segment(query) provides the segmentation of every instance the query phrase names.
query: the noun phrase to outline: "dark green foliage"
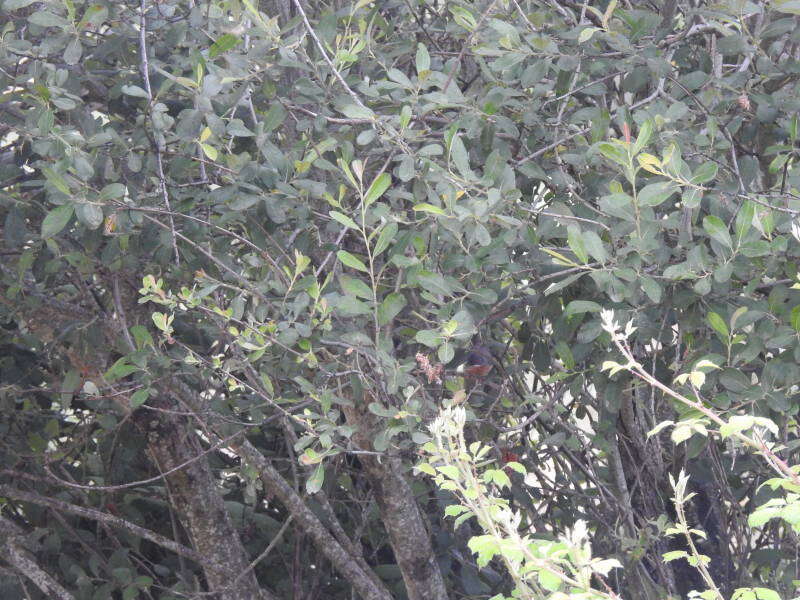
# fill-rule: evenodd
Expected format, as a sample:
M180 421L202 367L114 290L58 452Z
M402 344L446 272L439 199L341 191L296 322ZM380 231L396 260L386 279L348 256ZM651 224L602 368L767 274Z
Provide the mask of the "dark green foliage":
M0 46L0 462L0 497L11 488L112 514L194 549L184 515L161 478L150 435L188 430L212 475L250 562L274 540L275 548L253 569L259 584L277 598L350 598L352 584L295 519L275 538L291 511L265 488L256 467L214 440L242 433L267 458L329 529L357 533L364 560L398 599L407 587L359 451L378 452L410 471L436 409L466 389L470 436L520 456L530 475L516 480L508 495L536 536L560 536L579 520L588 521L597 556L618 558L626 567L611 573L606 584L627 598L679 596L703 587L685 561L663 562L660 555L681 546L661 534L673 514L668 476L686 468L696 483L690 518L709 535L702 548L724 593L749 585L794 592L795 536L784 524L750 530L746 511L770 498L768 466L713 438L696 435L676 446L667 433L646 437L659 422L697 417L626 374L609 377L599 366L616 357L599 322L603 307L638 327L629 340L638 359L666 385L704 358L717 364L699 389L681 388L722 413L767 417L777 423L783 458L794 464L800 352L800 293L795 287L800 249L798 152L797 2L631 2L435 1L327 2L173 1L136 3L4 0ZM77 598L177 598L208 589L203 564L95 519L8 495L0 515L23 529L38 565ZM425 478L409 478L450 597L484 598L509 589L499 564L477 569L467 548L470 524L454 532L442 513L449 500ZM478 340L492 350L496 367L484 382L463 381L455 368ZM0 595L39 594L36 583L0 572ZM148 483L106 490L68 485L111 486L144 480Z

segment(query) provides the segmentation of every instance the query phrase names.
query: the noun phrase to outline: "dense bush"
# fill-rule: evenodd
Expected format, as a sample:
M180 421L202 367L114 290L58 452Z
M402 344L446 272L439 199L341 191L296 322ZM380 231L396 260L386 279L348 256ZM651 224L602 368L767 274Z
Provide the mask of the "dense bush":
M42 598L344 598L428 600L501 597L614 597L648 600L704 591L707 597L772 598L795 593L798 514L794 474L800 348L798 132L799 2L452 0L141 0L137 2L4 0L0 44L0 380L1 432L0 596ZM475 345L492 353L486 378L463 377L476 358Z

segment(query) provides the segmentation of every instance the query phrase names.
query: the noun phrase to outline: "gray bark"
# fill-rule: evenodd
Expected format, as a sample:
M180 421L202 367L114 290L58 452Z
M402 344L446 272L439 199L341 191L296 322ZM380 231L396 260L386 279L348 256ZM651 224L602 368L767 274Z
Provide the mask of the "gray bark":
M247 559L247 553L225 507L216 485L216 481L205 456L170 474L165 477L173 504L189 534L195 551L211 563L225 567L224 572L204 564L204 571L209 590L217 592L220 600L272 600L274 596L260 588ZM190 460L203 452L197 436L183 417L148 411L134 412L134 423L147 435L149 452L153 461L162 472L168 471ZM175 409L167 399L149 402L161 408Z
M402 462L398 458L380 457L363 453L359 458L375 495L382 518L404 580L409 600L448 600L447 590L430 541L430 535L425 526L411 488L404 475ZM372 441L379 430L379 423L374 415L358 408L343 406L348 423L357 429L353 437L362 449L372 450Z
M23 546L24 540L24 532L10 520L0 516L0 532L6 539L0 547L0 555L6 562L36 585L47 597L59 600L74 600L73 595L60 585L53 577L40 567L30 552Z

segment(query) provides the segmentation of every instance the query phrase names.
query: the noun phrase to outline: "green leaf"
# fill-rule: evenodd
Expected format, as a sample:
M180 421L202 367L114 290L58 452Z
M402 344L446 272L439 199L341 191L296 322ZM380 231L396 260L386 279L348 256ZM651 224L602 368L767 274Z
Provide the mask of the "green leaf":
M511 488L511 483L510 479L506 473L501 469L495 469L491 471L491 479L498 487L503 488Z
M365 264L359 259L352 254L344 250L338 250L337 255L338 259L345 265L363 272L369 272L369 270Z
M142 325L135 325L130 328L130 332L132 335L137 349L140 350L146 346L155 347L154 341L150 333L146 327Z
M598 27L584 27L579 34L578 39L578 43L581 44L586 42L590 40L596 32L603 30Z
M581 314L589 312L599 312L603 309L598 303L591 301L574 300L569 303L564 311L564 317L568 318L576 314Z
M393 418L397 415L398 411L395 407L389 406L385 406L377 402L371 402L367 407L370 413L374 414L383 418Z
M339 274L339 282L343 290L347 294L360 297L365 299L372 300L373 298L373 291L364 281L344 274Z
M748 308L745 306L741 306L735 310L731 316L730 322L730 326L732 330L736 330L736 325L740 318L741 318L748 313Z
M546 295L550 295L570 285L585 275L585 273L579 273L568 276L559 281L552 283L545 289L544 294Z
M632 222L635 220L635 210L633 204L633 198L629 195L625 193L614 193L601 198L599 203L602 210L613 216Z
M712 328L717 332L723 342L727 345L730 333L725 322L721 316L715 312L708 312L707 321Z
M44 27L58 27L64 29L69 25L67 20L48 11L39 10L34 12L28 17L28 21L33 24Z
M758 587L754 587L753 590L756 594L757 600L781 600L780 596L777 592L773 590L768 588Z
M662 290L660 285L653 279L649 277L642 277L640 280L642 288L652 302L657 303L661 301Z
M120 183L114 183L107 185L101 190L99 198L100 200L117 199L124 197L126 190L126 186Z
M602 142L597 145L598 149L603 156L622 166L628 166L628 154L624 147L620 143Z
M706 162L697 168L691 178L691 182L697 184L703 184L712 180L717 176L718 166L715 162Z
M668 199L678 189L676 185L670 181L664 181L647 185L639 191L637 198L640 206L648 206L653 207L658 206Z
M736 214L736 229L737 245L740 243L751 227L755 213L755 203L747 199Z
M43 167L42 171L49 183L50 183L61 192L66 195L70 195L71 191L67 182L62 176L62 175L53 170L48 167Z
M116 361L104 374L104 379L109 382L112 382L139 370L141 368L128 362L128 357L124 356Z
M640 127L639 133L632 150L632 154L636 155L647 146L652 135L654 126L652 119L647 119Z
M568 226L568 244L573 253L574 253L580 262L584 264L588 263L588 254L585 248L580 228L576 226Z
M212 146L208 144L204 143L199 143L205 155L212 161L216 161L218 157L218 151Z
M685 558L689 556L687 552L682 550L677 550L675 551L671 551L663 553L662 556L665 562L668 562L683 558Z
M343 225L347 227L358 231L360 229L356 223L352 219L346 215L340 212L336 211L329 211L329 215L335 220Z
M796 15L800 15L800 0L775 0L772 4L772 6L776 11L784 13Z
M346 117L354 119L375 119L375 113L370 109L364 106L360 106L355 104L348 104L339 109Z
M686 208L695 208L699 207L702 199L703 195L702 191L697 189L684 189L681 198L681 204Z
M88 229L93 230L97 229L103 222L104 216L102 208L95 204L87 202L76 204L75 209L75 213L78 221L87 226Z
M475 18L469 10L457 5L448 7L456 22L461 26L471 32L478 26Z
M448 325L455 323L455 327L452 331L452 336L458 339L466 339L470 336L475 335L476 329L474 320L471 313L467 310L462 309L458 311L443 329L446 330Z
M601 263L605 263L609 257L604 244L600 237L596 232L590 230L581 233L583 234L581 235L584 246L590 255L597 261Z
M319 463L311 475L306 481L306 492L312 495L320 491L323 485L325 473L323 463Z
M413 206L413 210L417 211L426 212L439 215L446 215L446 212L442 208L432 205L428 203L421 203Z
M378 175L369 187L364 197L364 203L367 207L381 197L391 184L391 176L385 172Z
M690 426L678 424L673 430L671 434L671 439L673 443L677 445L689 439L693 435L694 431Z
M425 45L418 42L415 60L416 68L418 75L422 73L430 70L431 63L428 51Z
M340 316L353 317L372 313L372 308L367 304L357 299L354 296L346 295L341 297L340 297L336 305L336 311Z
M170 329L171 316L165 314L160 312L154 312L151 316L152 319L157 328L166 333L169 333Z
M464 144L459 135L455 135L451 141L450 152L450 157L458 170L464 178L469 180L474 179L474 175L470 167L468 154Z
M383 301L378 308L378 325L385 325L392 321L397 315L406 305L407 301L404 295L398 292L395 292L388 295Z
M472 300L480 304L488 305L492 305L496 304L498 300L498 296L497 292L490 288L481 288L471 293Z
M719 432L722 438L726 438L730 436L752 428L756 423L755 418L749 415L733 415L728 421L728 422L720 426Z
M405 74L400 70L395 68L391 68L386 72L389 79L407 89L412 89L414 86Z
M240 38L230 33L225 33L216 40L209 49L209 58L213 59L225 52L231 49L241 42Z
M712 215L708 215L703 220L703 227L706 232L711 238L732 249L733 245L731 237L727 227L723 221L719 217Z
M677 264L671 265L663 271L663 277L666 279L676 280L687 279L693 279L698 276L690 270L690 266L688 262L682 262Z
M62 407L66 409L70 408L73 395L83 378L75 368L68 371L63 380L60 387L61 391L60 399Z
M134 85L123 85L121 88L121 93L128 95L148 99L147 91L138 86Z
M431 348L436 348L443 342L443 338L438 329L429 329L425 330L419 330L415 336L415 341Z
M229 123L226 129L229 134L234 137L251 137L255 134L245 126L243 121L239 119L232 119Z
M563 364L565 368L569 371L575 368L575 360L572 352L569 346L562 339L556 343L555 350L556 354Z
M481 223L476 223L473 229L473 234L475 239L481 246L485 247L491 245L492 241L491 235L486 227Z
M396 222L390 222L381 229L376 243L373 249L373 256L378 256L386 249L393 240L398 230L398 226Z
M51 238L57 234L67 225L74 213L74 205L70 204L57 207L48 213L43 220L41 227L41 238L46 239Z
M747 522L750 527L760 527L767 523L770 520L778 517L780 513L780 509L776 507L761 507L749 515Z
M479 568L485 567L494 557L500 550L498 543L494 536L488 535L481 535L470 538L468 542L468 546L471 551L477 555L477 564Z
M562 579L556 574L544 569L538 570L538 580L541 587L548 591L553 592L557 591L561 587Z
M130 398L130 408L135 409L142 405L146 402L149 397L149 389L145 388L146 389L140 389L133 393Z
M406 181L410 180L413 175L414 169L414 158L408 155L404 155L398 173L401 180ZM410 122L412 115L412 111L410 106L404 105L401 110L400 123L401 129L405 129Z
M74 65L79 62L82 54L82 46L79 38L74 38L68 43L63 55L64 62L68 65Z
M24 8L38 0L5 0L3 5L3 9L8 12Z
M522 475L526 475L527 473L525 466L518 462L514 461L510 461L505 464L505 466L518 473Z
M434 294L448 296L453 293L453 289L441 275L427 271L424 271L417 274L417 282L421 287Z
M272 131L285 121L286 111L280 103L276 102L272 104L262 120L264 130L267 134Z
M458 516L464 512L470 510L468 508L460 505L450 505L445 508L444 514L447 516Z

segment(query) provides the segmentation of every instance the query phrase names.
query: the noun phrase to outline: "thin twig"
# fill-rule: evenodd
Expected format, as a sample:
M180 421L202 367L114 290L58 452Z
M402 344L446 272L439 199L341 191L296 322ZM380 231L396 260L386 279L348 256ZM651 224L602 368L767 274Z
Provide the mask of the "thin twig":
M148 112L152 107L153 97L149 74L149 67L146 42L147 29L146 12L146 0L140 0L140 23L139 38L140 60L140 68L148 101ZM153 146L155 153L157 172L159 180L159 188L166 207L168 211L172 212L169 199L163 165L161 149L161 145L155 137L153 139ZM172 234L172 244L175 257L176 266L180 265L180 257L178 249L174 221L170 213L169 218L170 229Z
M475 27L464 42L456 59L455 64L450 72L446 81L442 89L442 93L446 94L448 88L460 66L461 62L466 51L470 45L473 37L480 27L488 15L494 7L498 0L494 0L483 13L480 18Z
M123 334L130 350L132 352L136 350L136 346L130 334L124 309L121 300L119 288L118 276L115 274L112 279L112 288L114 304L117 315L121 322Z
M598 226L607 231L610 231L610 227L601 222L594 220L570 215L566 215L544 211L538 211L524 207L518 207L522 210L538 216L545 216L557 219L564 219L587 223Z
M307 31L314 41L322 56L336 78L359 107L369 110L363 103L359 97L348 85L329 57L322 43L311 25L300 1L301 0L292 0L300 15Z
M247 432L243 429L219 441L205 450L176 466L156 476L150 478L117 485L108 486L77 484L61 478L54 474L50 468L46 465L44 468L50 479L64 486L77 489L96 491L105 491L109 492L136 487L156 482L166 478L169 475L184 468L200 459L224 446L228 445L233 439Z
M271 263L274 269L275 273L287 283L289 281L286 275L268 252L253 243L253 242L229 229L219 226L206 219L187 214L177 212L173 212L155 207L140 206L134 207L118 201L118 206L127 210L153 213L179 217L197 222L221 232L230 237L249 247Z
M243 285L243 288L260 299L265 301L269 301L267 297L257 289L244 277L208 251L187 237L176 231L175 235L183 241L194 248L205 256L222 270L227 272ZM163 224L157 219L144 214L144 218L163 228L168 228L168 226Z
M536 151L531 154L516 161L513 165L519 166L544 154L573 139L578 136L583 135L591 131L591 126L581 129L558 140ZM615 112L623 108L630 110L634 110L652 101L661 93L658 88L653 94L635 103L628 107L624 106L618 106Z
M330 259L335 251L333 248L327 255L319 266L315 271L315 277L319 277L326 264ZM334 244L337 248L346 234L348 227L343 227L338 236Z

